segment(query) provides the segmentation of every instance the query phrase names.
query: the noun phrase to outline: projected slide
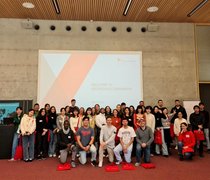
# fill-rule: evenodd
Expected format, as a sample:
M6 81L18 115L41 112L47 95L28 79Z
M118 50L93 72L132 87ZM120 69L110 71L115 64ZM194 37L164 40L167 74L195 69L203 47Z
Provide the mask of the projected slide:
M74 97L77 101L77 106L90 107L94 106L97 102L102 107L108 105L114 108L118 103L125 102L129 105L137 105L140 99L141 101L143 95L142 90L142 56L141 52L114 52L92 51L39 51L38 92L38 101L42 107L46 103L56 106L57 110L66 105L70 105L70 100Z

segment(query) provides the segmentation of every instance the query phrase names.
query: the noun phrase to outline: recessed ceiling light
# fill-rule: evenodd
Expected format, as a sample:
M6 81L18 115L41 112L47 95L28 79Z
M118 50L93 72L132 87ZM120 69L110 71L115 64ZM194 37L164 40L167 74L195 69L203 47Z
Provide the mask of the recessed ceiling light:
M157 12L158 11L158 7L154 6L152 6L146 9L148 10L146 11L151 12Z
M35 5L33 3L29 2L24 2L22 5L23 7L31 9L35 7Z

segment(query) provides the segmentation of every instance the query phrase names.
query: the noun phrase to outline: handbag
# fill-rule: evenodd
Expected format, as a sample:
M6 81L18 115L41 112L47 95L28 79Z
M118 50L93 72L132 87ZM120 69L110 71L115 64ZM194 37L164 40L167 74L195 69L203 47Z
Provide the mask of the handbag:
M20 136L18 140L18 147L17 145L14 158L15 160L19 160L23 159L23 152L22 141L22 137Z
M170 124L170 134L171 138L174 138L175 137L174 128L174 124Z
M156 130L154 135L155 139L154 137L154 143L160 145L162 145L162 137L161 130Z
M194 130L194 134L197 141L201 141L205 140L204 132L202 130L198 131L200 130Z

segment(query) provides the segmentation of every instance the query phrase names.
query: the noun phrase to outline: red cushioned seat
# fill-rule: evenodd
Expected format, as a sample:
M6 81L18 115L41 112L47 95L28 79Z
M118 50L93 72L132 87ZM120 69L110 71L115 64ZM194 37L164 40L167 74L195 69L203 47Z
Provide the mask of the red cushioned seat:
M143 163L140 165L146 169L156 168L154 167L156 166L152 163Z
M119 167L116 165L114 164L109 165L105 166L105 171L108 172L118 172L119 171Z
M71 168L70 164L68 163L64 163L66 164L59 164L57 167L58 172L59 171L70 170Z
M125 170L135 170L135 166L133 164L129 163L122 163L122 169Z

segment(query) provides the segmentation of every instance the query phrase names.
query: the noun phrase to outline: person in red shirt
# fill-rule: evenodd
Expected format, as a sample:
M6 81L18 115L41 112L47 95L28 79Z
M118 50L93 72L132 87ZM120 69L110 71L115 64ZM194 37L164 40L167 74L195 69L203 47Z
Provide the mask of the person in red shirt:
M183 122L182 124L181 122L181 131L178 138L178 153L181 161L184 160L184 156L187 159L192 159L193 154L194 150L195 142L195 138L193 132L188 130L188 126L187 123Z
M112 125L116 127L117 129L117 133L116 133L117 135L118 131L121 127L121 119L118 115L118 110L116 109L113 110L113 115L111 119L112 119ZM118 145L120 141L119 137L117 136L116 135L115 140L116 145Z

